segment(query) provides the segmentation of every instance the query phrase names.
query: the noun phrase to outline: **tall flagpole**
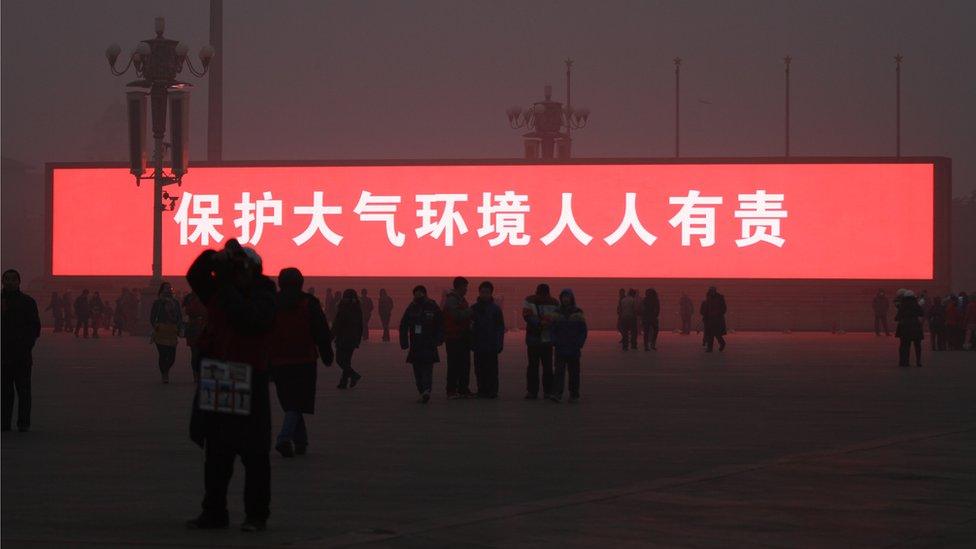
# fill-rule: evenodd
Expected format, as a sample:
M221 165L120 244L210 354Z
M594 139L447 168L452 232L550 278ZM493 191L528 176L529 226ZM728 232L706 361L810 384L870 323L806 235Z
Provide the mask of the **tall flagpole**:
M901 153L901 95L900 91L901 69L903 58L899 52L894 58L896 66L895 68L896 76L896 157L900 159Z
M683 60L679 57L675 57L673 61L675 69L675 158L680 157L680 67Z
M791 56L787 55L783 59L785 67L785 156L790 157L790 65L792 60Z

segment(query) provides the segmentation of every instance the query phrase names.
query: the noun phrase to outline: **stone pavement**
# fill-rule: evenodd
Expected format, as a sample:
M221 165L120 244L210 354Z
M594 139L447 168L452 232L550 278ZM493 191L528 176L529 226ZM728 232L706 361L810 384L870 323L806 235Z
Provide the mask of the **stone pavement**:
M337 547L535 546L552 543L571 547L722 546L976 546L976 353L925 353L925 368L896 368L896 340L861 334L732 334L726 353L703 354L698 337L663 334L659 352L621 352L612 333L594 333L584 353L583 401L576 405L523 400L524 347L519 333L510 333L502 363L502 398L497 401L446 401L439 393L428 407L415 404L410 373L397 346L373 340L356 354L353 364L366 375L360 388L336 391L337 369L320 369L318 413L312 417L310 455L288 461L274 454L272 516L267 533L246 535L237 531L189 532L181 522L197 513L202 487L202 453L185 437L192 388L183 347L172 385L162 386L154 369L154 350L143 337L85 340L46 332L36 349L34 431L2 436L2 542L5 547L136 547L248 546ZM242 519L240 471L231 486L231 520ZM443 385L443 364L435 369L436 384Z

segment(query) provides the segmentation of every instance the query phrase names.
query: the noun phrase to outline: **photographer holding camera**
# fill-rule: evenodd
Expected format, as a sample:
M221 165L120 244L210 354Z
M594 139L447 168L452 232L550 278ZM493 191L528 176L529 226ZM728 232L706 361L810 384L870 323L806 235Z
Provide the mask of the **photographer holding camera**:
M257 253L231 239L221 251L209 250L203 252L192 264L186 277L193 291L207 307L208 322L199 339L199 360L219 364L246 364L250 369L250 394L249 411L231 413L199 409L198 404L199 394L195 397L190 429L191 439L205 449L205 494L202 514L187 523L187 527L205 529L226 528L229 522L226 497L235 459L239 455L245 470L244 494L246 518L241 528L245 531L265 530L270 504L270 472L271 424L268 379L271 335L275 320L275 284L262 273L262 262Z

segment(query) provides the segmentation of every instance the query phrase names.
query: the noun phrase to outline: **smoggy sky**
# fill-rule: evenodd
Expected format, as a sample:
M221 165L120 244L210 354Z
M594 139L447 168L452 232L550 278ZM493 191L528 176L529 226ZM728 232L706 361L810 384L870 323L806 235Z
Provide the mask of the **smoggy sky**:
M557 100L565 98L564 58L575 59L573 103L593 110L589 127L575 134L576 157L672 156L673 152L673 56L682 56L682 156L771 156L783 153L783 55L792 54L792 151L794 155L894 155L894 53L903 52L903 155L947 155L954 159L954 195L976 190L976 75L971 69L976 47L971 28L976 18L976 2L902 1L588 1L443 1L267 2L227 0L224 9L224 159L455 158L517 157L522 153L519 133L508 128L504 109L540 99L543 83L552 82ZM166 16L167 36L187 42L194 53L208 40L208 1L88 1L4 0L2 10L2 155L29 163L125 158L122 118L106 115L134 77L111 77L102 52L116 41L127 51L152 34L154 15ZM192 158L204 159L207 82L184 75L194 83Z

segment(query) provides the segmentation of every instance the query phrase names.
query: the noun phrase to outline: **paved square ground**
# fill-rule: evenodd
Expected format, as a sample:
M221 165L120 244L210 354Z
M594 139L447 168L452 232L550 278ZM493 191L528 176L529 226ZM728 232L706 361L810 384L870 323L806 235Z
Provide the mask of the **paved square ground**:
M186 438L193 387L183 346L169 386L159 383L154 349L144 337L81 339L45 332L38 344L34 374L34 429L29 433L5 433L2 438L2 537L3 547L252 546L327 547L361 544L374 547L499 546L645 547L650 546L974 546L976 535L976 352L925 353L923 368L897 368L897 340L861 334L732 334L726 353L703 354L699 337L662 334L658 352L621 352L612 333L593 333L583 355L583 400L575 405L523 400L525 352L521 333L510 332L501 364L500 400L446 401L443 396L444 364L435 367L435 397L429 406L417 405L409 368L396 344L382 344L377 332L353 359L364 380L355 390L337 391L338 369L320 369L317 412L310 420L310 455L288 460L272 455L272 516L265 534L185 531L182 521L197 514L202 493L202 452ZM240 467L231 487L232 521L242 520ZM273 400L275 424L282 413Z

